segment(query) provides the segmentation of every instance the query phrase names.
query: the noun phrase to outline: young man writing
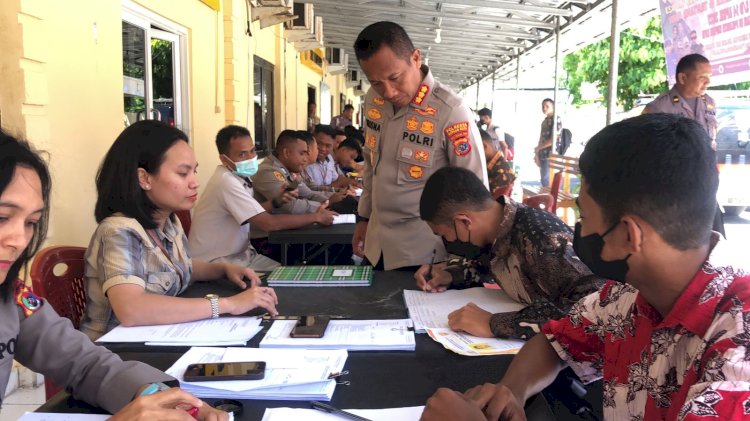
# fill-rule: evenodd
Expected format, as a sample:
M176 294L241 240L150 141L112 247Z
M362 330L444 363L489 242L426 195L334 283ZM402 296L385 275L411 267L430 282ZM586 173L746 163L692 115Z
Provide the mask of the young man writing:
M529 341L516 356L499 384L483 384L462 394L442 388L429 400L422 419L523 419L523 402L552 382L559 371L569 364L585 383L603 378L603 410L606 419L730 419L745 418L750 410L750 358L746 348L750 342L750 276L741 271L712 264L718 235L710 229L715 206L718 174L706 132L693 120L666 114L649 114L611 125L592 138L580 158L582 184L578 201L581 218L576 228L575 248L578 255L596 274L611 279L601 290L577 302L566 317L543 326L543 332Z

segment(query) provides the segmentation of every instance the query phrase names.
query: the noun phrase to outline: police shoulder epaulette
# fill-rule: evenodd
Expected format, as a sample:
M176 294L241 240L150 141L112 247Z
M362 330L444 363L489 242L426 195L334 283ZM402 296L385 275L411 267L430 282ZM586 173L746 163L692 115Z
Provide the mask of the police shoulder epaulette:
M22 310L27 317L37 311L41 306L41 299L34 294L30 287L26 286L23 282L19 281L16 286L15 302Z

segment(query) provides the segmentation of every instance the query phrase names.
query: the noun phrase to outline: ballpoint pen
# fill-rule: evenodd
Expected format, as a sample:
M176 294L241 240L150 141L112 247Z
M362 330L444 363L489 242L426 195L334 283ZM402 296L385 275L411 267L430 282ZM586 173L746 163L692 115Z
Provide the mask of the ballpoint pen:
M436 255L436 249L433 249L432 259L427 272L425 275L425 280L428 281L432 279L432 275L433 267L435 261Z
M321 402L313 401L311 404L311 408L328 413L340 416L341 417L353 420L364 421L372 421L368 419L339 409Z

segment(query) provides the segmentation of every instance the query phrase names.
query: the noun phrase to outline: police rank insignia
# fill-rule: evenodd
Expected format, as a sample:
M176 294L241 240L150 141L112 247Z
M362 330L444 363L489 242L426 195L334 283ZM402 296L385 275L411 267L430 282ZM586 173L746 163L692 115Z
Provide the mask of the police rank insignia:
M366 142L366 146L371 149L375 149L376 145L377 144L375 135L371 134L370 133L367 137Z
M367 116L371 119L376 121L381 119L382 115L379 109L374 108L370 108L367 112Z
M673 104L674 103L678 103L680 100L678 96L674 96L672 99Z
M41 300L32 292L30 288L26 286L21 283L20 282L17 288L16 299L16 304L22 309L25 316L29 316L38 310L41 306Z
M406 129L410 131L416 131L419 125L419 121L416 118L412 116L406 120Z
M281 172L277 171L273 171L275 172L273 173L275 177L278 181L285 181L285 177L284 176Z
M434 123L431 121L423 121L420 128L420 131L425 134L433 134L434 132Z
M421 162L428 162L430 157L430 155L429 151L420 149L418 150L417 150L414 156L415 159Z
M455 154L459 156L465 156L471 152L471 145L467 138L462 138L453 142Z
M384 105L385 102L383 98L379 97L375 97L374 99L373 97L373 103L380 106Z
M413 151L411 148L403 147L400 154L402 158L411 159L413 155Z
M421 105L423 102L430 89L428 85L424 84L421 84L417 92L412 101L412 103L413 103L417 105Z
M409 175L414 179L418 179L422 177L423 175L423 168L419 166L415 165L413 165L409 167Z
M413 110L420 115L425 116L433 116L433 117L437 115L437 110L431 106L427 106L424 110L418 109Z
M464 121L465 122L460 122L447 127L445 130L445 134L451 142L455 142L460 139L468 137L469 129L468 122Z

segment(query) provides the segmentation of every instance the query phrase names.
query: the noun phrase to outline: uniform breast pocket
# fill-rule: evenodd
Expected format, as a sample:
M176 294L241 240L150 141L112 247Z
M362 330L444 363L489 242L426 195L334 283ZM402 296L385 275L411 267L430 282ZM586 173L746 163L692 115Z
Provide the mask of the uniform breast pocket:
M152 272L147 275L146 290L149 292L164 295L177 295L172 293L173 291L177 291L179 286L179 276L174 272Z
M417 146L407 143L402 143L399 145L397 158L398 164L398 169L397 184L424 183L431 173L433 166L433 150L428 148Z

